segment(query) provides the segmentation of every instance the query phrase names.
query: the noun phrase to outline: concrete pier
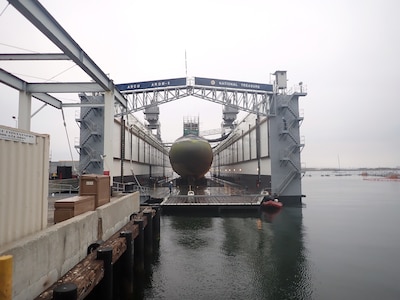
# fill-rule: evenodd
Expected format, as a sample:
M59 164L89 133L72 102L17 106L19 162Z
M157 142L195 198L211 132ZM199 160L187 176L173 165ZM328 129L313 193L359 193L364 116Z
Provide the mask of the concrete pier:
M99 207L94 211L90 211L54 225L50 225L43 230L3 246L0 249L0 255L12 255L14 259L12 285L14 300L32 299L51 286L81 261L87 257L88 246L98 241L105 241L115 234L119 234L119 230L129 223L131 214L140 212L140 201L139 192L130 194L124 194L111 198L111 202Z
M77 299L83 299L92 293L99 296L99 299L113 299L113 294L119 292L119 286L113 286L113 277L122 278L117 272L122 270L113 268L120 260L124 260L123 271L124 275L129 274L133 280L133 271L144 266L145 253L153 245L148 241L152 238L145 238L145 229L150 233L149 228L153 228L153 217L156 216L157 211L149 207L146 207L134 216L126 225L121 228L107 240L70 270L55 283L49 287L35 299L53 299L54 290L61 285L69 283L75 284L77 288ZM126 282L124 291L132 292L133 282ZM129 232L129 238L126 237ZM134 250L131 248L134 244Z

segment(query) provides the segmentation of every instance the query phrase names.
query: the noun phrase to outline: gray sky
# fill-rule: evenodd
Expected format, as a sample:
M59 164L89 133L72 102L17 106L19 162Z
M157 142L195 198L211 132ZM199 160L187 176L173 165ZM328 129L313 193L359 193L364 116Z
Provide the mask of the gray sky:
M289 88L301 81L307 86L308 95L300 100L300 109L305 113L300 135L305 137L306 145L302 153L302 162L307 167L337 167L339 157L341 167L400 167L400 102L396 95L400 78L400 17L400 2L396 0L347 1L343 0L325 1L310 0L262 1L207 0L203 1L92 1L58 1L44 0L40 1L92 59L116 84L141 81L185 77L185 49L187 53L187 76L194 76L263 83L270 83L270 74L278 70L288 70ZM29 52L60 52L57 48L27 21L5 0L0 0L0 12L7 8L0 17L0 53ZM186 98L160 106L161 132L164 141L172 141L182 135L182 120L184 116L199 116L202 130L219 128L222 120L222 108L217 104L194 98ZM76 81L87 80L86 75L70 62L48 62L0 62L1 67L30 82L45 81ZM70 160L67 140L60 111L47 106L32 119L31 131L50 134L52 160ZM18 114L18 92L0 84L0 125L15 126L16 121L11 117ZM75 121L75 109L65 108L67 127L72 146L80 130ZM58 95L63 102L78 102L78 95ZM34 100L32 113L43 104ZM77 152L73 149L74 159L78 159Z

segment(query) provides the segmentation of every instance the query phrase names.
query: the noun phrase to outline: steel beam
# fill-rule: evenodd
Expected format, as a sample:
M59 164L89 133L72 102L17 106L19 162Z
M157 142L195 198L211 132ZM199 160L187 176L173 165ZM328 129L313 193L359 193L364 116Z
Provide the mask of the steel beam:
M16 53L14 54L11 53L7 54L0 54L0 60L4 60L2 61L9 60L24 61L27 60L70 60L70 58L66 55L62 53Z
M33 97L39 100L56 108L61 109L63 105L61 101L54 97L45 93L32 93L32 97Z
M2 69L0 69L0 82L20 91L30 92L32 91L28 91L28 83L17 77L9 73ZM61 109L62 105L62 102L54 97L45 93L39 92L33 92L32 95L35 98L41 101L59 109Z
M12 5L57 46L72 60L78 65L96 82L106 91L113 91L115 97L125 108L127 104L126 100L122 95L115 87L113 82L94 62L51 15L38 1L32 0L8 0Z
M0 68L0 82L5 84L11 87L20 91L25 91L26 89L26 85L27 83L21 79L4 70Z
M136 112L153 106L157 106L171 101L180 99L184 97L191 96L210 101L225 106L233 107L233 108L244 111L265 116L268 114L270 93L266 92L249 91L240 89L219 89L208 87L187 85L187 86L171 88L172 87L153 89L155 88L124 92L125 95L128 95L128 113Z
M102 103L64 103L63 102L62 107L88 107L97 108L104 107L104 104Z
M45 83L26 83L26 91L33 93L46 93L44 92L53 93L70 93L93 92L104 92L103 88L96 83L81 82L67 83L56 83L49 82Z

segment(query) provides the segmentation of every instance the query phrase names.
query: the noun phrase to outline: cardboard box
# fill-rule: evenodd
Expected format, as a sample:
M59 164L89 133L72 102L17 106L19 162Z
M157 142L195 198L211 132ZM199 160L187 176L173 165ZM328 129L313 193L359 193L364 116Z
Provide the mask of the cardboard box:
M54 214L54 223L58 223L84 213L88 211L92 211L95 210L95 200L94 196L73 196L75 197L67 198L55 201L54 206L55 207Z
M110 194L111 196L110 187L110 177L106 175L91 174L87 174L80 177L80 195L83 196L87 195L91 195L95 197L95 206L96 208L109 202L110 202Z

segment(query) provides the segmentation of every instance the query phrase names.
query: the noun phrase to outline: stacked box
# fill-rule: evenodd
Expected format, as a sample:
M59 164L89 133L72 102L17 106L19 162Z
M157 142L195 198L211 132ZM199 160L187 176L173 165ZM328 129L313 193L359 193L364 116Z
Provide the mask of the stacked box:
M96 208L109 202L110 202L110 177L106 175L91 174L87 174L80 177L80 195L82 196L87 195L91 195L95 197L95 206Z
M54 223L58 223L84 213L88 211L93 211L95 208L95 196L73 196L75 197L67 198L55 201L54 206L55 210L54 211Z

